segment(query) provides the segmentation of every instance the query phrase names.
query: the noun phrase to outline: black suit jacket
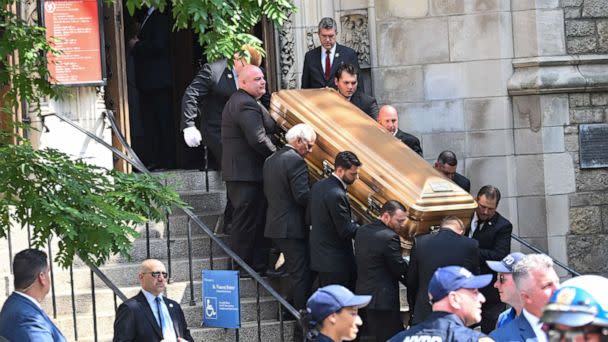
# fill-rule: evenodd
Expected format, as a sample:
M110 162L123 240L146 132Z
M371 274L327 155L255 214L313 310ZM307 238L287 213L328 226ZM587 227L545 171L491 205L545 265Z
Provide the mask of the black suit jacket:
M237 91L237 87L232 70L228 68L226 58L212 63L204 64L185 91L182 100L182 120L181 129L195 126L195 120L200 112L202 116L201 124L203 133L203 142L207 145L208 136L212 134L211 138L220 141L221 137L221 128L222 112L224 107L230 96ZM267 92L260 100L264 106L268 107L270 96Z
M304 160L292 147L285 146L272 155L264 162L263 171L263 177L264 191L268 204L265 229L265 236L269 238L281 238L302 239L307 237L304 216L310 193L308 169Z
M395 135L396 138L400 140L411 149L415 152L422 156L423 154L419 139L413 135L407 133L402 131L403 130L398 129L396 134Z
M364 93L360 92L356 92L350 97L350 102L356 106L364 112L375 120L377 119L379 110L377 104L376 99Z
M399 235L376 219L369 224L359 227L355 239L355 252L357 271L356 294L373 296L367 308L371 309L396 311L400 311L399 290L399 281L405 284L408 267L402 256L401 252Z
M302 89L314 88L335 87L334 75L338 68L342 64L351 64L355 66L359 69L357 54L353 49L336 43L336 48L330 74L329 80L325 80L325 76L323 71L323 67L321 63L321 52L322 46L317 47L307 52L305 56L301 84ZM364 86L361 79L358 79L358 92L364 92Z
M491 260L497 261L501 260L510 253L511 242L512 224L497 212L494 216L483 225L482 229L476 229L472 237L479 242L480 258L480 268L482 274L493 274L493 282L489 285L481 290L482 294L486 297L486 303L499 303L500 299L498 291L492 285L496 279L496 275L487 265L486 261ZM466 233L469 236L470 224Z
M155 9L143 25L138 35L139 40L134 46L132 50L135 64L136 82L137 88L141 90L158 89L171 87L172 83L172 70L170 52L170 34L171 28L169 16Z
M332 175L327 178L321 180L314 184L311 190L310 210L312 227L310 237L311 269L320 272L356 272L352 241L358 226L351 220L351 210L345 189L337 178Z
M140 291L137 295L127 300L118 307L114 324L114 342L125 342L129 341L138 342L150 342L161 341L163 338L161 329L144 294ZM177 336L190 341L194 341L187 326L183 312L179 303L165 297L163 298L173 322Z
M241 88L230 97L223 110L221 132L223 149L222 156L222 162L223 180L228 181L243 181L262 182L263 161L277 149L270 138L270 134L274 128L274 122L253 97L243 90Z
M470 180L466 177L458 173L455 173L454 176L453 182L456 183L456 184L467 192L470 192Z
M411 252L409 270L407 278L407 292L408 300L412 314L411 323L416 324L426 319L432 310L429 300L428 291L428 284L434 272L440 267L456 265L463 267L475 274L479 274L479 250L477 241L458 234L447 228L441 228L436 232L416 237Z

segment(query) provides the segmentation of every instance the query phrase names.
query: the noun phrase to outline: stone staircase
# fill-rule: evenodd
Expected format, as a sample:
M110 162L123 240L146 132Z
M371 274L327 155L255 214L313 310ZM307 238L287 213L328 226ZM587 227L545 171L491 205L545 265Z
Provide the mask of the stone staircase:
M195 341L235 341L235 329L202 328L201 270L210 268L212 254L214 269L227 269L230 258L215 244L211 244L209 238L196 224L192 223L192 254L194 298L195 305L191 306L189 272L187 229L188 216L180 210L175 210L169 217L171 273L170 283L167 288L167 296L181 303L187 322ZM75 315L73 313L69 270L60 269L58 265L54 265L54 286L57 314L55 321L69 341L94 341L94 331L97 331L98 341L112 341L115 309L121 302L97 276L93 276L96 314L93 316L93 301L90 269L77 260L73 265L74 301ZM226 199L224 187L217 172L209 172L209 192L206 191L206 180L203 172L177 171L158 175L169 185L174 187L197 215L212 230L219 216L223 211ZM129 260L120 256L114 256L100 269L128 297L135 295L140 289L137 277L139 265L147 256L145 227L137 227L143 236L134 241ZM256 283L252 279L241 278L240 283L242 327L239 331L239 339L243 341L255 341L258 337ZM260 286L259 313L261 320L261 341L280 341L281 328L278 318L278 302ZM168 269L167 232L164 224L151 224L149 228L150 234L150 257L159 259L164 262ZM12 290L12 279L9 268L8 252L0 254L0 290L0 306ZM27 247L27 231L13 231L12 238L13 254ZM292 341L296 321L286 321L283 325L285 341ZM49 316L53 314L52 296L50 292L42 305ZM0 250L8 251L6 240L0 240ZM75 338L73 315L76 319L78 339Z

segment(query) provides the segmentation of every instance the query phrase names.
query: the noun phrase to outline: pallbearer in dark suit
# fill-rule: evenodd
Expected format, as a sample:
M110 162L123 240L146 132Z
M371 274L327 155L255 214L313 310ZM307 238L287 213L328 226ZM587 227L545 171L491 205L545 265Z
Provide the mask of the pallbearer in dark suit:
M262 177L263 162L277 149L269 137L274 129L274 121L265 109L258 101L265 92L265 82L262 71L257 66L247 65L241 71L239 75L239 90L233 94L225 106L222 115L222 124L221 133L223 149L222 154L222 164L223 178L226 182L227 194L234 208L231 231L231 247L240 257L257 271L262 272L266 271L269 245L264 236L264 230L266 211L266 202L263 190Z
M305 56L301 84L302 89L314 88L335 87L334 76L336 71L341 64L350 64L359 69L357 54L353 49L336 43L337 33L337 25L334 19L326 17L321 19L318 26L318 33L321 44L322 45L307 52ZM361 93L363 91L363 84L360 84Z
M305 124L298 124L289 129L285 136L287 144L264 161L263 174L264 193L268 202L265 230L265 237L271 238L284 255L286 272L289 274L292 302L296 309L305 309L311 286L308 244L308 227L305 223L305 214L310 195L310 190L308 170L304 157L311 152L316 140L316 135L313 129Z
M227 59L223 59L210 63L204 64L184 93L182 100L182 128L186 144L190 147L198 147L202 141L208 148L217 162L221 162L221 128L222 112L227 101L238 89L238 74L246 64L260 66L262 59L260 53L249 45L245 45L242 50L248 52L249 57L245 57L235 54L232 68L228 67ZM202 136L195 124L195 119L201 114L201 124Z
M358 90L359 71L357 67L351 64L341 64L338 68L335 74L335 82L338 92L344 97L368 115L374 119L376 119L378 115L378 108L376 100L372 97Z
M416 237L411 251L409 268L407 280L407 294L411 314L410 325L415 325L425 320L431 314L432 310L428 294L428 284L434 273L438 268L451 265L464 267L474 274L479 274L479 250L477 241L463 236L465 228L461 220L450 215L441 221L441 227L435 232Z
M202 143L206 145L214 160L219 164L222 157L221 130L222 112L227 101L238 89L238 74L244 66L249 64L259 66L262 60L260 53L251 46L245 44L241 50L249 52L249 57L243 57L236 53L233 62L233 67L229 68L226 58L203 66L185 91L182 100L182 127L185 143L190 147L198 147ZM224 233L229 233L233 207L228 199L223 219ZM203 134L197 129L195 122L197 115L201 115L201 127ZM269 103L269 97L266 93L261 100L267 107Z
M496 210L501 197L500 192L497 188L491 185L486 185L481 188L478 193L476 199L478 206L475 211L468 230L467 235L471 237L479 242L480 256L480 266L482 274L493 273L493 282L496 282L496 273L491 270L485 261L500 261L510 253L511 242L512 224L505 218L500 215ZM499 314L505 310L505 305L501 302L498 290L491 285L486 286L480 292L485 296L486 300L482 307L482 314L481 329L483 333L488 333L494 330Z
M399 120L397 110L393 106L385 105L380 108L379 114L377 120L385 129L396 138L400 140L407 146L415 152L422 156L423 152L418 138L399 129Z
M400 315L399 282L405 283L408 267L402 256L399 237L398 233L407 219L406 210L402 204L393 200L388 200L380 210L380 217L369 224L359 227L355 239L355 252L357 271L356 293L362 295L371 295L372 299L365 309L366 324L369 328L370 335L375 336L377 342L384 342L404 328Z
M167 275L165 267L159 260L149 259L142 262L138 276L142 289L137 295L127 300L118 307L114 324L114 342L130 341L139 342L172 341L182 342L193 341L182 310L180 304L163 296L167 282Z
M352 241L357 229L357 224L352 220L350 204L346 192L346 187L354 182L358 177L358 170L361 164L356 155L349 151L344 151L337 154L334 165L335 169L334 173L328 177L315 183L312 188L310 208L312 225L310 237L311 269L318 272L319 286L334 284L342 285L354 291L356 278L356 268Z
M456 172L457 162L458 164L457 158L454 152L447 150L440 153L433 167L450 179L465 191L470 192L470 180L464 176Z

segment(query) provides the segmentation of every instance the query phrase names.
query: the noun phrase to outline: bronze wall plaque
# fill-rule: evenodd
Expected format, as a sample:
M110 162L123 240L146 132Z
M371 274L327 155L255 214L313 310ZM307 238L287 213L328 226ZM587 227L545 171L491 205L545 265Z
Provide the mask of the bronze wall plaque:
M608 167L608 124L581 124L579 127L579 147L580 167L581 169L594 168L599 168Z

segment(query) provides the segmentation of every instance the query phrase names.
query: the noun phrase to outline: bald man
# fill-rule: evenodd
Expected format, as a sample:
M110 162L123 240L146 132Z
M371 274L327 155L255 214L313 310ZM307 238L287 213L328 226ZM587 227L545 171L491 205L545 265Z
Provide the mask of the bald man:
M163 296L167 284L168 276L164 264L157 259L147 259L141 263L138 277L142 290L135 296L122 303L118 308L114 324L114 342L129 341L136 342L175 341L179 342L194 341L187 326L180 304Z
M398 120L398 115L397 111L394 107L389 105L386 105L381 107L379 112L377 121L391 134L395 137L400 140L411 149L422 157L423 153L419 139L412 135L404 132L399 129Z
M222 157L223 178L226 182L227 194L234 208L231 231L231 247L246 263L260 273L264 273L267 269L269 242L264 237L265 216L267 205L263 190L262 177L263 162L277 149L270 138L274 130L275 123L263 106L258 101L266 91L263 73L257 66L247 65L240 70L239 77L239 90L232 95L225 106L222 115L221 137L223 146Z

